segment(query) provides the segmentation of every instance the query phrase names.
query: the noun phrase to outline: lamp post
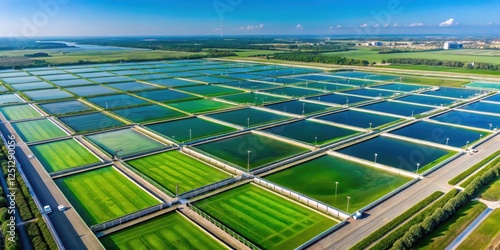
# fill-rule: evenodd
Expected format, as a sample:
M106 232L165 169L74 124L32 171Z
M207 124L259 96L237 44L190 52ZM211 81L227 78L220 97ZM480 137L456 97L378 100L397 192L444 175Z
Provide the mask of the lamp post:
M469 142L470 141L466 141L466 144L465 149L467 150Z
M491 131L493 124L492 123L489 123L489 128Z
M305 101L303 104L302 115L304 115L305 111Z
M378 154L376 152L374 155L375 160L374 158L374 162L377 163L377 158Z
M189 129L190 139L191 142L192 140L192 129Z
M347 202L347 213L349 213L349 206L351 197L349 196L347 196L348 201Z
M251 127L250 126L250 119L248 116L247 121L247 128Z
M372 128L372 123L370 121L369 126L370 131Z
M417 166L416 173L420 175L419 176L421 175L418 173L419 169L420 163L417 163L416 166Z
M446 147L448 145L449 139L450 138L446 138Z
M317 135L315 138L315 146L317 146Z
M336 184L335 189L335 204L337 204L337 194L338 186L339 182L337 181L334 183Z
M250 164L250 158L251 150L248 150L247 153L247 171L249 174Z

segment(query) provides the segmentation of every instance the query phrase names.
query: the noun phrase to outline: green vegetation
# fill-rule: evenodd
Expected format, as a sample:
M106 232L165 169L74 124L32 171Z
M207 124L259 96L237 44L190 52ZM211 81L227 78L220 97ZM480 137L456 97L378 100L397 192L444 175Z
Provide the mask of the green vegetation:
M245 169L247 168L248 160L249 157L249 168L253 169L272 162L303 152L307 152L307 149L273 139L260 135L250 133L244 135L232 137L227 139L207 143L196 146L196 148L235 164ZM251 150L249 155L246 150Z
M448 184L452 185L456 185L457 184L468 176L470 175L478 169L484 166L484 165L492 160L500 154L500 150L498 151L497 151L493 154L487 157L461 173L449 181ZM494 162L500 162L500 158L499 158Z
M294 249L320 233L335 225L337 222L325 216L281 197L268 191L251 184L247 184L239 187L194 203L195 206L201 209L244 237L258 245L266 249Z
M112 167L107 167L61 178L56 179L55 182L85 222L89 225L93 225L117 218L160 203L159 201L138 186Z
M489 171L493 168L499 165L500 165L500 157L491 162L491 163L485 166L475 174L467 178L466 180L461 183L460 184L461 187L466 187L471 183L478 177ZM497 153L500 152L499 150L492 155L490 156L493 160L494 156L498 156ZM485 162L481 165L483 165L490 161L483 161ZM478 166L476 170L480 168L482 166ZM482 162L478 163L479 164Z
M443 66L446 67L460 68L469 69L498 71L500 67L498 64L492 64L488 63L478 62L470 63L472 62L454 61L449 61L434 59L427 59L405 58L391 58L385 61L389 63L409 65L425 65L437 67Z
M374 245L369 249L390 249L396 241L397 241L414 225L416 225L425 220L431 215L432 215L437 208L441 209L446 202L450 199L456 196L459 191L455 189L453 189L431 205L419 213L415 215L410 219L406 223L402 224L397 228Z
M463 243L458 246L457 250L482 249L493 249L497 245L500 240L500 227L497 225L500 220L500 209L496 209L462 242Z
M316 53L305 53L298 52L294 53L280 53L272 55L272 59L283 60L294 61L305 62L324 63L328 64L345 65L367 66L371 63L365 59L357 59L349 58L341 56L333 56L324 54Z
M433 202L440 197L444 193L437 191L432 194L423 200L413 206L374 232L355 245L350 248L352 250L357 250L366 249L368 246L382 237L392 230L394 228L400 225L405 221Z
M174 249L226 249L221 244L187 219L175 212L172 212L167 214L128 228L101 238L101 242L106 249L119 249L123 250L128 249L132 250L141 249L169 248Z
M119 156L127 155L154 150L165 147L165 145L146 136L134 130L130 129L124 129L115 131L92 135L87 137L92 141L102 148L111 155L115 155L119 150Z
M486 205L482 203L477 201L473 201L460 208L447 220L434 229L431 233L427 235L420 240L412 247L415 249L444 249L457 237L463 232L468 225L486 209Z
M171 151L154 155L126 162L174 194L176 191L176 184L179 184L179 194L209 184L231 177L229 175L193 158L190 157L178 151Z
M92 164L100 162L98 158L85 148L73 139L64 140L31 146L30 149L44 167L49 173L63 170L75 167Z
M42 117L42 115L29 105L27 104L23 104L25 105L20 105L10 106L0 107L0 112L2 112L6 119L10 121L35 118Z
M381 197L399 187L410 180L410 178L396 175L382 170L373 168L357 163L326 155L294 167L281 171L265 177L265 179L308 196L315 199L329 204L342 210L346 210L347 196L351 196L349 213L362 208ZM335 195L335 182L339 182L337 190L337 198Z
M60 137L67 136L67 134L57 126L48 119L44 119L42 120L38 120L22 122L14 123L11 124L21 138L25 142L31 142L45 140Z
M485 191L483 192L482 193L480 197L486 200L493 201L500 201L500 178L498 177L495 179L497 180L492 183L486 186L485 187Z
M113 110L114 113L125 118L137 123L148 122L171 119L176 118L187 116L187 115L176 110L165 107L158 105L150 105L138 107L128 108L117 110Z

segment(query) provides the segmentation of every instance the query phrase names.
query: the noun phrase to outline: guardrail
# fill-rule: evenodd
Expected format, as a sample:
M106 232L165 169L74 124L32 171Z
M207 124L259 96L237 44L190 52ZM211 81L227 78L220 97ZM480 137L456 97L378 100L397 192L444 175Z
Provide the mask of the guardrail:
M254 182L264 187L272 190L285 196L289 197L298 201L314 209L340 218L345 219L349 218L350 216L349 214L339 209L333 207L323 202L314 199L305 195L299 193L290 189L286 188L271 182L257 177L254 177Z
M307 248L307 247L321 239L327 235L335 231L347 223L347 220L344 220L339 223L340 224L335 225L323 232L311 239L299 246L295 249L299 250Z
M431 173L445 165L463 155L464 153L465 152L462 151L458 152L454 155L443 161L437 164L420 175L425 176Z
M94 233L100 231L113 227L144 216L160 210L164 208L165 207L170 207L169 205L165 203L160 203L162 204L155 205L138 211L134 213L123 216L115 219L98 224L90 226L90 228Z
M168 149L172 147L173 146L162 146L160 147L155 148L144 150L143 150L132 153L127 154L119 155L119 158L128 158L137 156L150 153L156 152Z
M17 160L17 159L14 155L13 157L18 171L26 185L32 198L33 198L34 202L42 217L42 218L46 224L48 229L52 236L52 237L57 245L58 249L63 250L65 249L63 244L54 228L54 227L49 218L45 213L42 207L41 203L36 195L33 191L33 189L23 170L21 165ZM4 144L4 145L8 145L3 134L0 131L0 136Z
M102 153L108 157L108 158L113 159L113 156L104 150L99 146L95 143L86 137L82 137L84 136L80 137L73 137L78 140L78 139L82 139L86 141L86 142L90 144Z
M224 225L206 213L194 206L190 204L187 204L190 209L197 213L205 219L209 221L211 223L227 233L245 245L252 249L258 250L260 248L240 235Z
M387 194L383 196L369 204L362 208L361 210L368 210L373 207L377 205L401 191L412 185L420 179L418 178L414 178L405 184Z
M179 195L180 198L187 199L206 193L219 188L222 187L235 183L241 180L241 176L237 177L231 177L202 187L188 191Z
M266 164L262 166L257 169L250 171L253 173L252 174L256 175L267 171L276 168L293 162L313 155L318 153L318 151L308 151L306 152L298 153L294 155L288 157L287 159L283 160L279 160Z
M133 172L152 185L168 195L168 196L172 197L175 197L175 194L174 194L162 186L152 179L128 164L127 162L121 161L121 164L131 171Z

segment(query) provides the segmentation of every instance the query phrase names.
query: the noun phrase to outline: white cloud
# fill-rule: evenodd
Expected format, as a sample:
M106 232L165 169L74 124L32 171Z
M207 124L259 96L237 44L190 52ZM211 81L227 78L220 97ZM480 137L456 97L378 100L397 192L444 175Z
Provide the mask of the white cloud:
M369 24L365 23L359 26L362 28L369 26L367 25Z
M440 23L439 26L441 27L445 27L450 26L455 24L454 19L455 18L449 18L449 19L445 21Z
M492 22L488 22L488 23L485 24L487 25L494 25L496 23Z
M337 25L336 28L342 28L342 25Z
M302 24L297 24L296 27L298 29L302 29L303 28Z
M389 24L384 24L383 26L384 28L389 26Z
M258 25L254 25L240 26L239 29L236 30L252 30L261 29L265 26L262 24Z
M419 27L424 26L424 24L419 22L420 23L413 23L408 26L410 27Z
M381 25L378 24L374 24L373 27L379 27Z
M391 26L396 27L400 26L399 25L398 23L395 23Z

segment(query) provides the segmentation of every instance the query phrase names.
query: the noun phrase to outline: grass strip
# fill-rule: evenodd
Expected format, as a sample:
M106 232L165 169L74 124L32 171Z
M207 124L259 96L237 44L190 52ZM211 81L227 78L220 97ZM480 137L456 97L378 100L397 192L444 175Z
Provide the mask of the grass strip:
M493 159L500 154L500 150L494 153L476 164L468 169L464 171L449 181L448 184L452 185L456 185L457 184L475 171L480 168ZM500 162L500 158L494 161L493 164Z

